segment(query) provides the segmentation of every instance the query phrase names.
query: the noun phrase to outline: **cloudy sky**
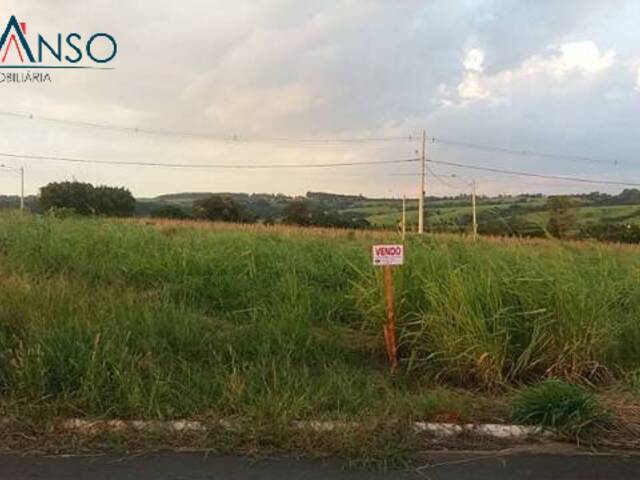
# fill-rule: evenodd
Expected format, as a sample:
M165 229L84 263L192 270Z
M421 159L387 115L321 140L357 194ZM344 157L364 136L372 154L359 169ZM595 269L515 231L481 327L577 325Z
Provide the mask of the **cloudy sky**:
M35 115L35 120L0 115L0 152L104 160L148 162L251 164L356 162L413 158L418 145L410 141L330 144L275 141L274 137L299 138L409 137L427 129L427 135L460 141L589 157L603 162L572 161L460 148L437 143L428 145L428 157L437 160L541 173L640 183L640 45L637 34L640 19L640 3L636 0L305 0L170 0L115 2L111 0L2 0L1 30L12 14L28 24L28 39L40 34L109 32L118 40L119 50L111 71L55 71L50 84L0 84L0 111ZM200 170L70 164L51 161L4 159L0 163L25 168L28 194L50 181L70 179L127 186L138 196L184 191L227 191L303 193L309 190L415 197L417 164L314 170ZM457 194L467 180L477 179L481 193L617 191L623 187L594 186L473 171L433 164L428 189L431 194ZM39 116L170 131L198 133L228 141L157 135L69 125L39 120ZM0 194L17 194L19 185L14 174L0 171Z

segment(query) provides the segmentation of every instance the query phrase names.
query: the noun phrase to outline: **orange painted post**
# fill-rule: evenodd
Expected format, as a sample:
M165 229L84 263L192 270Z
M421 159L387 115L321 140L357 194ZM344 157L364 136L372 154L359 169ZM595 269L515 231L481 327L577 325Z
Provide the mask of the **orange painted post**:
M390 364L392 373L396 373L398 367L397 348L396 329L393 286L393 274L391 266L384 266L383 268L386 305L387 321L384 330L384 334L388 357Z
M396 330L396 323L394 301L393 274L393 267L401 266L404 262L404 245L374 245L372 250L373 262L373 266L383 267L383 273L386 304L386 322L383 330L387 354L391 369L392 374L396 374L398 367L398 360Z

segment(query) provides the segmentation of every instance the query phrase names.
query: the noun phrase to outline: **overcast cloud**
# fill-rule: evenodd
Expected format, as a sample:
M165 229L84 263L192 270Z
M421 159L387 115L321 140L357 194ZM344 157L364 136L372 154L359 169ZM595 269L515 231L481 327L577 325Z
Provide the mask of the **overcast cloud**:
M272 136L327 138L418 134L425 127L430 135L472 142L617 160L616 166L505 155L429 144L430 158L545 173L640 182L638 118L640 111L640 47L637 39L640 5L636 0L421 0L300 1L294 0L221 1L207 0L114 2L110 0L3 0L2 28L12 13L27 23L30 31L46 35L75 31L86 34L101 31L112 33L120 45L113 71L55 71L50 85L0 84L0 110L71 119L244 138ZM414 157L417 144L408 141L395 144L310 146L291 143L227 143L109 131L0 116L0 152L111 160L193 163L289 163L380 160ZM411 176L417 165L294 171L203 171L81 165L29 160L0 160L10 166L25 166L29 194L50 181L69 179L128 186L138 197L181 191L238 191L304 194L308 189L374 195L415 195L416 185ZM437 173L477 179L482 193L615 191L619 189L513 177L434 166ZM0 194L18 193L18 182L8 171L0 173ZM431 178L430 193L455 195L456 190Z

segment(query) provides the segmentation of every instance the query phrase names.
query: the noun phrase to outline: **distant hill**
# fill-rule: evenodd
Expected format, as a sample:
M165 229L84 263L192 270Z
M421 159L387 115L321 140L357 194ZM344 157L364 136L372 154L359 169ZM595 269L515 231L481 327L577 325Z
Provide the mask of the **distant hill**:
M156 201L167 201L174 202L191 201L199 199L205 198L213 194L210 192L184 192L180 193L176 193L168 194L161 195L149 200Z
M477 199L478 218L481 232L489 234L545 235L549 216L546 206L548 197L538 193L517 195L481 196ZM640 227L640 189L627 189L616 195L594 192L585 194L569 195L575 208L577 221L576 231L596 225L600 227ZM349 195L324 192L308 192L305 196L313 205L328 211L336 211L356 219L361 219L376 227L395 228L401 218L402 201L398 199L382 198L368 198L362 195ZM444 197L426 197L427 228L437 231L462 232L469 230L471 222L471 198L467 193L456 196ZM281 217L283 209L294 197L279 194L252 194L227 192L215 194L230 196L250 207L259 218L276 220ZM214 193L190 193L186 192L166 195L139 201L138 215L148 215L150 211L160 205L175 204L190 212L192 202ZM417 222L417 200L407 199L407 219L410 230Z

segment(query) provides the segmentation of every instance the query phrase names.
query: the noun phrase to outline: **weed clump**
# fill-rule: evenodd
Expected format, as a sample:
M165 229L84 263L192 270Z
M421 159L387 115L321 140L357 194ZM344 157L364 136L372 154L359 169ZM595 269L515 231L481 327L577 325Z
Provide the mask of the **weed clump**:
M580 386L558 380L547 380L537 385L520 390L513 400L512 405L512 419L518 423L539 426L569 438L579 441L589 441L597 431L603 429L609 422L609 413L600 403L594 393Z

